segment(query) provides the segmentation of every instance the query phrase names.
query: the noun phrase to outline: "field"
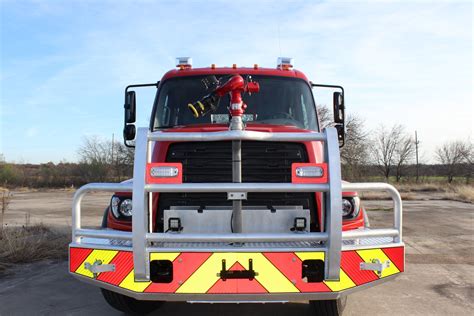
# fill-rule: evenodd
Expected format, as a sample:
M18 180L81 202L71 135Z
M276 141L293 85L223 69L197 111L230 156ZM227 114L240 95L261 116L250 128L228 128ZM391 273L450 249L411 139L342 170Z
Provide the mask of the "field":
M393 281L350 295L344 315L370 314L375 315L465 315L474 313L473 287L474 278L474 206L468 203L446 200L437 193L410 191L406 190L413 195L411 199L404 201L404 240L407 246L406 263L406 272ZM52 256L43 258L46 249L27 249L38 261L28 264L16 263L7 267L2 275L0 269L0 315L55 314L68 314L72 315L93 314L118 315L115 311L107 306L97 288L78 282L67 274L66 252L70 223L70 208L73 191L65 190L15 192L10 205L4 217L4 223L9 227L15 226L33 230L30 236L44 236L50 245L49 251L60 252ZM185 315L191 313L198 315L305 315L307 308L306 302L294 302L286 304L243 304L238 306L231 304L203 304L167 303L155 315ZM109 194L95 194L84 201L83 224L91 227L99 225ZM365 201L372 227L386 226L391 220L390 201ZM0 262L6 258L5 247L0 249ZM46 230L33 231L39 222ZM36 237L28 237L36 241Z

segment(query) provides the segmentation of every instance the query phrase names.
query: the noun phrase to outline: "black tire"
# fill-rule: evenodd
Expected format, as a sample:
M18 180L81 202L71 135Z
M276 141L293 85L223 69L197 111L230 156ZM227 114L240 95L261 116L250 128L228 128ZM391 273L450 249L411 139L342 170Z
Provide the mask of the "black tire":
M103 229L107 228L108 224L108 217L109 207L107 207L104 212L103 219L102 218L101 228L103 228Z
M150 313L160 307L164 303L160 301L140 301L130 297L114 292L101 288L102 295L109 305L115 309L120 311L126 314L133 315L145 315Z
M347 301L347 297L343 297L336 300L326 300L310 301L310 307L311 315L318 316L338 316L342 315L344 309Z

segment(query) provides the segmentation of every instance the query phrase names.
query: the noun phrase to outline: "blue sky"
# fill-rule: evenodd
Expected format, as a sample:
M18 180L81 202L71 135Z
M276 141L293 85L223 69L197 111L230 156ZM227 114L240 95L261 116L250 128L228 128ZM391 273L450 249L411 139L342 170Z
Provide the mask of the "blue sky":
M473 138L473 5L471 1L430 2L426 1L365 2L287 1L217 1L4 1L0 3L1 17L1 70L0 151L8 161L24 162L77 161L77 150L84 136L93 135L110 138L114 134L121 141L123 90L127 84L158 81L167 70L174 68L176 56L193 56L194 66L208 66L212 63L222 66L237 65L275 67L277 56L291 56L295 58L295 66L304 72L313 82L345 85L347 110L363 117L369 129L401 122L410 133L417 129L426 161L431 160L434 149L444 141ZM139 92L138 100L138 125L146 125L151 111L152 94Z

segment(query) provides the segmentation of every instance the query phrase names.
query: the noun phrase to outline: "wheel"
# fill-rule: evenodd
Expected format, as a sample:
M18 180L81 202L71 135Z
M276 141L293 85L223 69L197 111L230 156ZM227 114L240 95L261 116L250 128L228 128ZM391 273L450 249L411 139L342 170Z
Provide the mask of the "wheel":
M326 300L310 301L310 307L311 315L332 316L338 316L342 315L344 309L347 301L347 297L343 297L336 300Z
M135 315L145 315L155 310L162 305L163 302L159 301L140 301L130 297L114 292L101 288L102 295L109 305L115 309L120 311L126 314Z

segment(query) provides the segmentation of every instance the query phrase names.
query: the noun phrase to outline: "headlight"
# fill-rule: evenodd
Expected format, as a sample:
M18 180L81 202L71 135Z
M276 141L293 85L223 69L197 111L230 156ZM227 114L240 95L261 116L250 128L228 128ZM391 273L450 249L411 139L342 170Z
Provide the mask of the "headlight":
M342 213L343 217L346 217L353 213L354 207L350 200L344 198L342 201Z
M131 217L132 215L132 200L130 199L126 199L122 201L120 205L119 210L122 215L126 217Z
M123 199L117 196L113 196L111 200L110 206L113 214L116 218L130 218L132 215L132 200L130 199Z
M357 216L359 212L360 206L360 201L358 197L349 197L347 198L343 198L342 201L342 214L343 218L353 218Z

